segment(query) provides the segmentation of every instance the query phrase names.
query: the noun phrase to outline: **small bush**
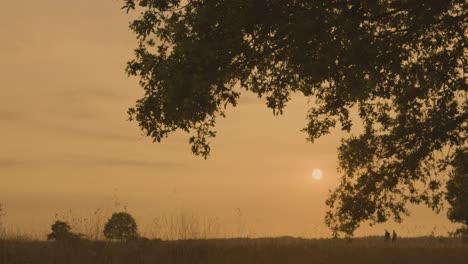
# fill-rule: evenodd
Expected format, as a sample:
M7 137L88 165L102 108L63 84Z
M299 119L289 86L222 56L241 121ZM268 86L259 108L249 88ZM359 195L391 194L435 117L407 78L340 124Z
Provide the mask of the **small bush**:
M47 235L47 240L64 241L72 240L81 238L80 237L80 235L72 233L70 225L66 222L61 221L57 220L51 227L52 232L51 233Z

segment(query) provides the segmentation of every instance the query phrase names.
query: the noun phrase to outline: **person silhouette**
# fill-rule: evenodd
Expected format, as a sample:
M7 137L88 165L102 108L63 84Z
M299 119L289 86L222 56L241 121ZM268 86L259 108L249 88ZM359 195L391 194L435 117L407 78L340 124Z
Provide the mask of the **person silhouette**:
M385 229L385 236L384 241L386 241L386 242L390 240L390 232L389 234L388 230Z
M395 230L393 230L392 237L392 242L395 242L397 238L397 232L396 234Z

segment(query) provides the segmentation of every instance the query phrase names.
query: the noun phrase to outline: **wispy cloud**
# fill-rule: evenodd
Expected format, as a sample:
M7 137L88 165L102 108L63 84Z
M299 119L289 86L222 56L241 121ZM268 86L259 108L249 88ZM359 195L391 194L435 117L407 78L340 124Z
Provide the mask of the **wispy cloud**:
M57 95L61 97L74 98L91 97L108 98L110 99L119 98L123 96L118 93L110 89L96 88L78 88L76 89L71 89L62 91L57 94Z
M181 167L185 165L179 162L165 161L149 161L145 160L125 159L108 158L106 159L98 158L96 159L76 160L72 162L80 165L90 166L117 167L129 167L162 168L170 168Z
M171 169L186 166L186 164L180 162L164 160L143 160L120 158L104 157L88 157L80 155L68 154L58 156L51 154L53 155L42 157L37 157L34 159L26 160L14 157L0 158L0 169L18 169L34 167L42 167L53 162L54 166L61 165L87 167L106 167L113 168L111 167L128 168L158 168L162 169L169 168Z
M136 135L135 136L118 133L87 129L67 126L63 125L55 124L49 124L48 127L64 135L72 136L75 138L85 138L99 140L108 140L106 141L113 140L118 141L137 142L140 137Z
M40 129L66 136L70 136L76 139L81 138L110 141L108 140L120 141L135 142L142 138L142 136L137 134L131 134L131 135L119 132L116 132L110 129L108 131L96 129L92 127L81 127L73 125L67 125L67 123L72 123L67 119L63 122L59 123L52 120L36 117L32 114L28 114L24 113L7 110L0 110L0 122L2 121L15 122L22 125L30 127L34 127L34 129ZM78 112L73 114L74 118L89 119L94 119L95 117L94 113Z
M8 158L0 158L0 169L3 168L24 168L32 166L32 163L24 160Z
M0 109L0 121L4 120L5 121L13 121L18 120L21 116L21 114L20 113L9 110L4 110Z
M247 94L249 95L244 95L239 98L238 103L238 104L247 105L255 104L258 105L266 104L266 101L263 97L263 99L251 94Z

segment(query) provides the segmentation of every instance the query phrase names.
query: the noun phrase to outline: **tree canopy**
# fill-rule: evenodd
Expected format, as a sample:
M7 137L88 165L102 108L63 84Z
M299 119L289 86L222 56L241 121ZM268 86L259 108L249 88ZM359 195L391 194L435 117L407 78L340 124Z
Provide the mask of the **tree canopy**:
M106 223L103 230L104 236L108 239L124 240L128 240L138 238L137 225L135 220L131 214L124 212L120 212L118 213L113 213L110 219Z
M250 91L264 99L275 115L282 114L292 94L301 94L311 98L314 103L307 114L308 122L303 130L311 142L338 127L349 133L339 148L339 167L343 175L340 186L331 194L327 202L330 209L326 216L326 222L336 234L352 235L362 222L379 223L391 218L399 222L408 212L407 203L424 203L435 210L440 208L442 198L441 179L457 151L466 144L467 120L466 83L465 70L467 59L467 2L463 0L375 0L371 1L341 0L229 0L212 1L204 0L124 0L126 12L136 10L141 12L139 17L131 22L130 26L139 40L134 59L128 63L128 74L138 77L145 94L129 111L130 119L137 122L145 134L158 142L178 129L191 133L190 143L195 154L206 158L210 153L209 139L215 136L215 119L225 116L227 107L236 106L241 91ZM362 134L351 129L357 121L364 127ZM352 118L353 111L358 112L359 118Z

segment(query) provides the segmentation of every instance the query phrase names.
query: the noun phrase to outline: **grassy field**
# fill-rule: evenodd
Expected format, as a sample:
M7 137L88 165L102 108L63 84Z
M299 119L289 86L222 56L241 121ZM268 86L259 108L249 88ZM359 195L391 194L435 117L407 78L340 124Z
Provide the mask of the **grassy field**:
M77 264L115 264L178 263L198 263L202 264L227 263L245 264L254 263L266 263L270 264L281 263L301 264L310 263L422 263L468 263L468 244L464 243L457 239L428 237L424 238L401 238L395 243L384 243L381 237L359 238L351 241L330 239L306 239L283 237L281 238L237 239L217 239L164 241L152 240L123 243L98 241L77 241L65 243L38 241L32 241L17 239L0 240L0 264L52 263Z

